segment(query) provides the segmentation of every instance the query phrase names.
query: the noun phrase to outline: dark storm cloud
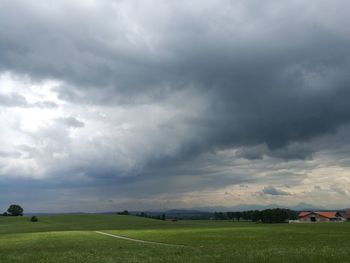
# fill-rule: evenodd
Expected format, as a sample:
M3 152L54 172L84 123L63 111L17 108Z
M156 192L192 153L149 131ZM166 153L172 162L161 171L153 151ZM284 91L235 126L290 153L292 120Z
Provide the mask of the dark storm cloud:
M304 160L311 159L313 154L314 150L310 144L304 143L292 143L287 146L282 148L273 149L269 149L266 144L240 148L237 152L237 157L244 158L250 160L263 159L263 156L266 156L278 158L288 161L289 160L299 160L297 159Z
M319 149L312 141L325 134L333 135L350 122L350 69L349 34L343 27L350 21L345 11L350 8L349 3L344 0L327 1L323 0L303 2L297 1L258 0L238 1L225 0L215 1L155 1L39 1L29 4L22 0L0 0L0 71L26 75L35 81L56 80L60 83L54 90L65 106L80 108L88 115L79 120L81 115L72 112L72 117L55 118L52 127L43 125L38 131L28 134L41 146L23 145L19 149L29 158L41 158L49 177L58 177L63 173L62 184L76 185L79 180L97 185L99 177L114 187L130 183L135 185L120 191L126 194L164 193L170 183L169 191L185 192L236 184L260 182L254 171L236 171L242 163L231 163L238 159L252 163L267 162L265 170L276 169L271 163L281 161L310 160ZM46 100L30 104L21 94L0 94L0 106L17 107L58 108L58 104ZM89 145L69 135L69 129L85 127L78 130L99 129L84 133ZM305 175L283 171L269 181L285 176L299 183ZM164 109L160 117L153 111L141 110L132 112L133 107L148 105ZM271 195L286 195L287 193L270 186L264 188L263 193ZM102 109L111 112L90 122L88 118ZM216 152L233 148L238 151L224 158ZM133 120L124 133L118 124L128 118ZM125 118L118 119L113 107L123 107ZM69 181L70 176L80 178ZM187 178L181 184L179 178ZM47 156L58 159L48 160ZM113 136L120 133L123 137Z
M223 6L214 10L209 17L201 18L196 16L194 11L180 6L156 2L168 12L171 7L174 14L165 19L159 12L152 18L140 9L127 20L119 11L109 11L108 7L124 9L126 2L107 1L103 4L96 4L93 15L73 4L46 4L39 2L30 7L21 1L2 1L1 12L0 56L2 69L26 73L39 78L53 78L67 82L59 90L61 98L90 103L103 103L123 100L128 103L144 99L153 100L168 96L175 90L193 87L199 95L209 97L206 115L197 117L192 129L200 131L201 138L182 151L199 151L243 145L254 145L265 143L272 149L283 147L293 141L305 141L322 134L332 132L350 120L349 62L349 39L334 28L328 28L315 17L307 17L307 7L304 14L301 6L289 1L283 7L275 1L268 1L263 6L256 1L249 1L241 6L243 23L239 24L235 18L235 1L221 1ZM269 15L269 10L276 5L281 14ZM135 32L130 26L134 23L139 26L140 33ZM320 14L326 11L327 4L320 5ZM165 23L164 27L153 27L156 22ZM116 24L108 25L113 13ZM259 5L262 12L257 12L253 7ZM300 10L300 15L295 17L294 10ZM210 1L203 4L210 8ZM204 14L211 14L204 7ZM336 1L339 8L342 1ZM131 8L137 7L130 3ZM232 17L227 16L232 11Z

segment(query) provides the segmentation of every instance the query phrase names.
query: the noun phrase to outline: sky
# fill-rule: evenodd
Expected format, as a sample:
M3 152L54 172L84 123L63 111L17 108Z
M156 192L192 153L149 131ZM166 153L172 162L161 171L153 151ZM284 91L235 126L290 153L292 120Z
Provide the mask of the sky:
M332 208L350 207L350 33L350 2L346 0L265 0L176 0L70 0L50 1L0 0L0 209L5 210L12 202L22 205L25 211L50 212L85 212L210 207L249 204L292 206L303 203Z

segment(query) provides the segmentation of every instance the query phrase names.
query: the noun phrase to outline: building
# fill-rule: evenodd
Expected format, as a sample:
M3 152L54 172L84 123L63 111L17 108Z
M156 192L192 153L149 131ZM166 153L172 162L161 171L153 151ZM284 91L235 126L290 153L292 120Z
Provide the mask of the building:
M348 209L346 210L344 215L345 219L349 221L350 219L350 209Z
M344 221L344 217L343 217L337 212L320 212L306 211L308 212L303 212L299 213L299 221L302 222L339 222Z

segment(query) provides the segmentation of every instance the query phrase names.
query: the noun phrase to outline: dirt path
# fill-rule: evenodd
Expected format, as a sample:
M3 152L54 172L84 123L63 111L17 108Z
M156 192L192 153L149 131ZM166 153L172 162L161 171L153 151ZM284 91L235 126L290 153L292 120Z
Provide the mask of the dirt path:
M130 238L123 236L116 235L103 232L99 231L94 231L95 233L112 237L125 240L141 243L152 244L162 245L171 246L182 247L186 247L185 245L173 244L165 243L150 241L136 239Z

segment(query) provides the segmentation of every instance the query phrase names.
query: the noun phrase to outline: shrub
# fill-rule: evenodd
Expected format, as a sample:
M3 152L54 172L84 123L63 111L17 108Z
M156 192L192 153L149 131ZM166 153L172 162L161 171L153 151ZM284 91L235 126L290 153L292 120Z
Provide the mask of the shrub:
M32 222L37 222L38 220L39 219L35 216L32 216L30 220Z
M129 215L129 214L128 210L125 210L121 212L116 213L119 215Z

